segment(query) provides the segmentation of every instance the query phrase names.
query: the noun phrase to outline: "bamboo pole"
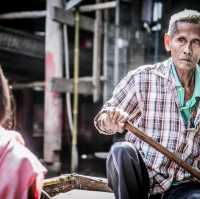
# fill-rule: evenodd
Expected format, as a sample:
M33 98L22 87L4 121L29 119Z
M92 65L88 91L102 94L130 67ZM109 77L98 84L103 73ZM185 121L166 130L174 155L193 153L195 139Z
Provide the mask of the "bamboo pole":
M76 169L78 165L78 158L77 143L77 139L78 121L78 91L79 65L79 50L80 52L79 45L79 24L80 20L79 16L79 12L77 9L75 12L75 39L74 58L74 86L73 107L73 124L72 141L71 160L71 172L74 172Z
M125 125L125 129L132 133L143 141L147 143L154 148L164 155L170 160L175 162L178 166L182 167L184 170L188 172L199 181L200 181L200 172L196 169L194 168L190 165L178 157L173 153L171 152L160 144L150 137L145 133L144 133L132 125L131 122L128 121Z

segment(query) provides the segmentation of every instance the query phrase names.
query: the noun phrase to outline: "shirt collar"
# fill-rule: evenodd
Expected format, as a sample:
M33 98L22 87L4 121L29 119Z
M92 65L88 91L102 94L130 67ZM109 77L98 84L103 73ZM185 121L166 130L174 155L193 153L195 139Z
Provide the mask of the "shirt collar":
M182 107L184 103L184 88L182 86L176 71L175 65L173 64L172 63L172 67L171 69L173 76L175 80L176 87L178 92L179 101ZM200 83L199 85L200 79L200 69L199 65L197 65L195 71L195 86L193 94L191 100L188 101L193 104L194 101L197 101L194 99L199 98L200 98Z
M200 97L200 82L199 84L200 80L200 69L198 64L195 71L195 87L193 96L196 97Z
M176 86L177 87L182 87L181 83L177 74L176 69L174 64L172 64L172 68L170 69L172 69L172 73L175 80Z

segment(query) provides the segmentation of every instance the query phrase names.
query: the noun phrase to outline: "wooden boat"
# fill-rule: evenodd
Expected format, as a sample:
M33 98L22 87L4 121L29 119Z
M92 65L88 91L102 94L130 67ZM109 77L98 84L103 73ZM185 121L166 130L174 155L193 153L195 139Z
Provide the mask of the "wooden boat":
M41 198L42 199L80 199L78 198L87 199L93 198L97 199L99 198L114 199L114 195L111 190L108 186L107 181L105 178L99 178L88 176L81 175L77 174L66 174L60 176L47 179L44 182Z

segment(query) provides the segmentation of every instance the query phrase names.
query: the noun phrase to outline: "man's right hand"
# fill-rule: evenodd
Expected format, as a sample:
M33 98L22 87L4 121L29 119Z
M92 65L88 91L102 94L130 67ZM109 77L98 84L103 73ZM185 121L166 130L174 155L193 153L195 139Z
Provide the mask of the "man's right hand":
M118 133L116 132L123 133L124 131L125 123L128 119L129 117L127 113L122 110L118 108L114 108L110 110L109 109L106 113L102 113L98 119L98 126L104 131L109 134L113 134Z

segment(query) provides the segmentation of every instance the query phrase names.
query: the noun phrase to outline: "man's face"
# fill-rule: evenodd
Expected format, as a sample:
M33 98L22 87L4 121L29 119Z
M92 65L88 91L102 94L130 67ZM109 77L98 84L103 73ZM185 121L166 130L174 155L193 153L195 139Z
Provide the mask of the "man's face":
M167 51L171 52L171 56L175 65L180 69L186 70L190 70L195 68L196 64L199 62L200 58L200 26L199 24L195 24L184 22L178 22L176 32L169 36L170 35L165 35L164 42L165 40L165 47Z

